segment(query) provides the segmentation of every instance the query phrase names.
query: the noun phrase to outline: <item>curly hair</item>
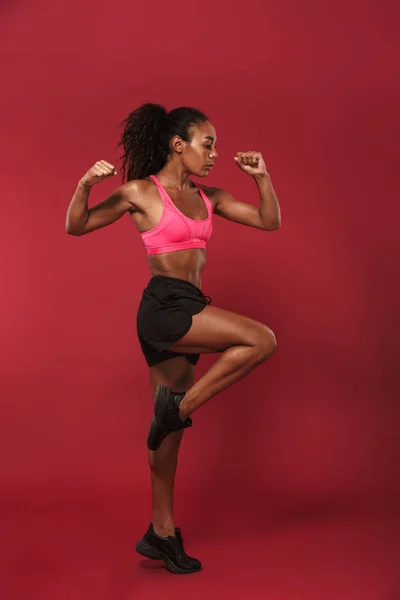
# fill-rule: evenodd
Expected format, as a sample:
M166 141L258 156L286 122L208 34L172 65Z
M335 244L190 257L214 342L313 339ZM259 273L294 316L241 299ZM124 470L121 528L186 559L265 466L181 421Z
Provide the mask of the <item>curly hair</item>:
M194 108L186 107L179 107L168 113L164 107L158 104L146 103L130 113L122 123L123 129L118 146L122 146L124 152L121 157L122 163L121 169L123 181L129 181L135 179L142 179L161 170L166 163L171 150L170 141L173 136L177 135L187 142L191 141L191 131L193 127L209 120L202 112Z

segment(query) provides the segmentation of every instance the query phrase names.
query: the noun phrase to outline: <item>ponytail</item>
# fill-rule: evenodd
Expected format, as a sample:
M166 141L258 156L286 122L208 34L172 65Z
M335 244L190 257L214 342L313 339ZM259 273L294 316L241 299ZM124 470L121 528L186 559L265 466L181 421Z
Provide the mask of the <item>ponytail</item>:
M124 127L119 145L124 148L124 153L122 157L122 165L121 169L123 180L142 179L160 170L167 160L168 152L168 147L162 143L162 131L167 115L165 108L159 105L147 103L141 106L137 109L129 114L122 124Z
M174 135L178 135L185 141L190 141L191 127L208 120L204 114L196 109L185 107L177 108L168 113L164 107L156 104L146 103L130 113L122 123L123 131L118 145L123 147L124 152L121 158L122 162L121 169L123 180L143 179L160 171L166 164L170 150L169 142Z

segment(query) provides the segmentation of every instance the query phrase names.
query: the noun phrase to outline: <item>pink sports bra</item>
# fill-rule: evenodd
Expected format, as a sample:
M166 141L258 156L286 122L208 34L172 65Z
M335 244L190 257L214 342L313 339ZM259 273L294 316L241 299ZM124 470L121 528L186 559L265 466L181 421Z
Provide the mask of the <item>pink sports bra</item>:
M197 248L205 248L207 242L210 238L212 231L212 218L213 208L211 203L201 188L195 184L199 191L201 196L206 204L208 215L206 219L200 220L193 219L186 216L176 207L155 175L149 176L156 184L164 204L163 211L160 221L151 229L141 234L146 250L147 254L157 254L173 252L186 249Z

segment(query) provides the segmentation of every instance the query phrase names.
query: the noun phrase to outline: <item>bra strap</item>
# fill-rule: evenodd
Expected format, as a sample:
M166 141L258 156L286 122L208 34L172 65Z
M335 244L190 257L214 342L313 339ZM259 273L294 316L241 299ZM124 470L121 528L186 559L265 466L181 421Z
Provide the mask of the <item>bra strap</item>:
M166 194L166 192L162 186L158 179L155 175L150 175L149 177L151 178L156 185L162 197Z
M196 186L199 191L201 196L205 203L207 207L207 211L209 216L213 213L213 207L211 202L205 193L202 189L197 183L193 181L194 185Z
M155 175L150 175L149 177L153 180L156 185L164 204L166 204L176 210L175 206L170 199L166 191L158 179Z
M157 187L162 199L164 203L168 205L174 210L180 214L182 214L177 208L172 201L164 188L161 184L158 179L155 175L148 176L153 180ZM196 187L199 191L202 198L206 205L207 209L208 217L213 213L213 208L211 202L199 185L193 182Z

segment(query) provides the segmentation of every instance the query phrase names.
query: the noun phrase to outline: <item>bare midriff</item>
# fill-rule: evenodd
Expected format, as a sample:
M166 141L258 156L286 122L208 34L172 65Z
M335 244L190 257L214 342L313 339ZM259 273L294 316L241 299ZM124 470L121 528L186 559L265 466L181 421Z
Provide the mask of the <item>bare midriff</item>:
M199 288L201 288L201 275L206 262L206 250L201 248L196 248L161 254L152 255L148 255L148 259L152 275L160 275L182 279L188 281Z

